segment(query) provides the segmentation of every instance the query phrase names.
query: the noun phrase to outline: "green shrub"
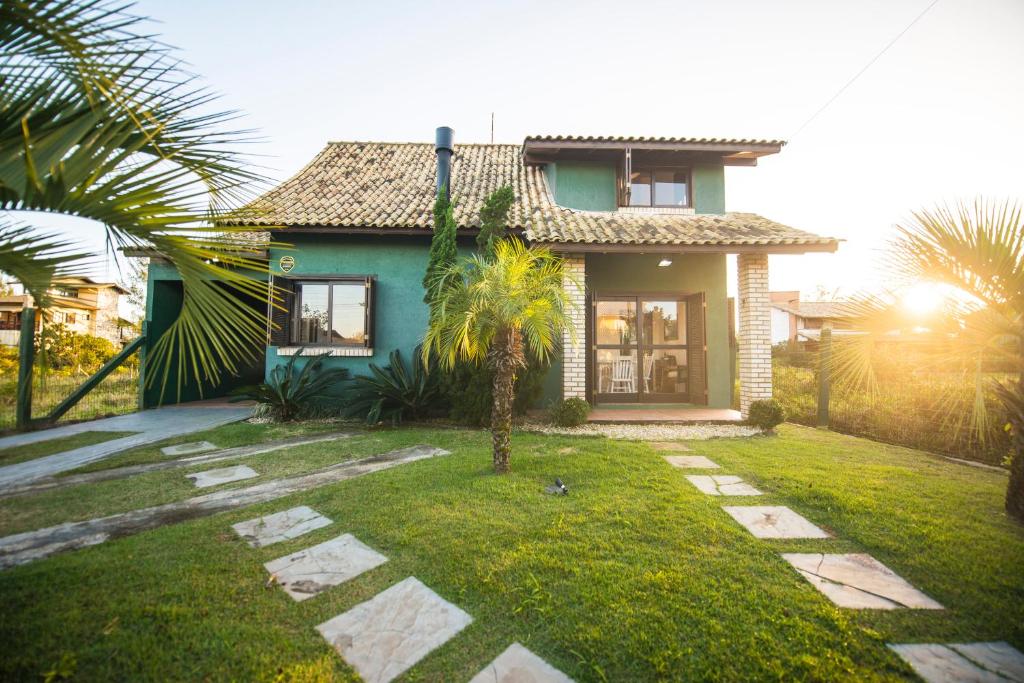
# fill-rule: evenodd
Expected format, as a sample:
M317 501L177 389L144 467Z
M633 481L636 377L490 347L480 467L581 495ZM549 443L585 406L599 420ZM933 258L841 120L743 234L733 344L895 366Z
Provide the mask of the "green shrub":
M384 421L399 424L405 419L418 419L438 410L440 393L437 378L439 373L423 366L421 350L418 346L414 353L411 371L407 368L398 349L391 352L388 365L383 368L370 363L371 376L356 376L343 413L348 416L359 416L372 425Z
M449 416L454 421L471 426L488 426L491 418L493 373L486 365L460 362L451 370L441 374L442 391L447 403L450 407ZM543 381L551 365L527 357L527 367L516 375L513 414L517 416L525 414L527 410L537 402L543 392Z
M749 409L748 418L748 423L765 430L771 430L778 425L785 421L785 412L781 403L775 399L765 399L752 402Z
M551 422L558 426L565 427L574 427L586 423L591 407L586 401L580 398L574 397L553 404L550 410L550 418Z
M301 349L284 365L275 367L271 372L268 381L257 385L242 387L231 392L231 402L250 400L258 402L256 415L284 422L318 416L325 412L325 404L330 400L331 390L348 377L347 368L323 369L323 361L331 354L327 353L310 357L300 371L295 372L295 363L302 353Z

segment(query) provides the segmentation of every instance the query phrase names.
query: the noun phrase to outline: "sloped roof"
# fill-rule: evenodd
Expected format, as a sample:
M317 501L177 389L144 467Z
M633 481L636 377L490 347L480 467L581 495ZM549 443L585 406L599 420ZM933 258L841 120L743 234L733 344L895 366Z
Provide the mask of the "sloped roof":
M635 144L652 143L677 144L696 144L719 145L726 147L755 145L760 146L782 146L787 143L783 140L751 139L719 138L667 137L635 136L589 136L567 135L530 135L525 138L525 142L613 143Z
M517 198L509 213L510 229L521 230L530 241L547 243L734 246L786 246L817 250L834 250L836 240L801 231L750 213L703 214L697 215L648 213L581 211L559 206L553 200L542 167L523 164L520 146L505 144L456 144L452 170L452 193L456 201L454 215L460 230L479 229L479 212L487 196L505 184L512 186ZM331 142L300 172L254 201L232 224L272 227L277 226L408 232L432 230L432 208L435 190L436 156L432 143Z

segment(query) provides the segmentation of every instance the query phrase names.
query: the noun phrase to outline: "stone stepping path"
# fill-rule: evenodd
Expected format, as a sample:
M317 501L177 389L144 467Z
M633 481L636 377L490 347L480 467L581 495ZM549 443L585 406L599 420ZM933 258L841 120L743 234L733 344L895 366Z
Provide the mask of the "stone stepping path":
M198 488L206 488L216 486L227 483L258 477L259 473L247 466L242 465L234 466L204 471L184 475L188 478L193 479L194 485Z
M306 506L299 506L285 511L260 517L235 524L231 528L252 547L257 548L292 539L331 524L332 520Z
M428 654L452 638L473 621L471 616L456 606L446 601L414 577L408 577L367 601L315 627L322 636L367 683L385 683L401 675Z
M1024 654L1005 642L981 642L965 644L892 644L888 646L910 665L917 674L928 683L956 683L964 681L990 683L1005 683L1009 681L1024 683Z
M19 495L29 493L36 493L52 489L116 479L126 478L155 471L192 466L269 453L288 448L351 438L353 434L346 432L336 432L314 437L296 437L259 444L229 448L206 454L152 463L133 465L62 477L51 477L38 480L28 484L19 485L0 490L0 495Z
M677 455L673 456L663 456L666 461L671 465L678 468L687 469L719 469L720 466L704 456L687 456Z
M353 578L386 562L387 558L364 544L350 534L346 533L336 538L287 556L265 563L265 567L275 581L296 601L302 601Z
M247 487L213 492L185 500L84 521L68 523L0 538L0 569L23 564L59 553L94 545L169 524L207 516L223 511L277 499L291 494L358 477L416 461L450 454L447 450L425 445L420 445L396 450L357 460L340 463L311 473L265 482Z
M763 495L761 491L746 483L739 476L727 475L687 475L686 478L699 490L707 495L718 496L756 496Z
M517 642L511 645L486 667L471 679L470 683L574 683L572 679Z
M727 506L722 508L754 536L761 539L817 539L830 538L829 534L787 507L783 506Z
M199 441L169 446L161 448L162 454L166 456L178 456L191 455L219 449L219 447L208 441Z
M822 554L818 553L802 554L798 553L781 555L810 583L839 607L858 609L893 609L902 608L925 609L943 609L942 605L930 598L869 555L865 554Z

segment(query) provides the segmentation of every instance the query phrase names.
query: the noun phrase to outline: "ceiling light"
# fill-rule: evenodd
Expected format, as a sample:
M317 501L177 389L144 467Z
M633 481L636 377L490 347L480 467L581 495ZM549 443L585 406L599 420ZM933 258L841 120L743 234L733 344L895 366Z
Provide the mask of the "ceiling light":
M670 258L663 258L659 261L658 266L661 267L666 267L671 266L673 262Z

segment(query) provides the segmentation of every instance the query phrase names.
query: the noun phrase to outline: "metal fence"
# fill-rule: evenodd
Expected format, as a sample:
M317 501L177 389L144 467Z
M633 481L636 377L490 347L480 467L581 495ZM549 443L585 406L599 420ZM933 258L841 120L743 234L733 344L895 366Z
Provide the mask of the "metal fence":
M1007 376L996 372L979 377L975 373L963 371L925 372L906 369L892 369L878 376L875 389L869 390L838 382L831 384L828 408L828 427L835 431L996 465L1001 464L1010 450L1009 436L1003 428L1006 421L1004 412L992 394L991 385ZM773 361L774 394L784 405L789 420L813 426L818 425L819 367L819 351L815 349L778 350ZM977 400L985 401L989 422L979 425L972 424L973 406Z
M58 423L78 421L129 413L138 410L138 390L139 382L137 369L117 370L106 377L91 391L59 419ZM37 370L33 379L32 410L34 416L45 416L62 401L72 394L90 376L78 373L42 373ZM4 431L14 429L16 425L17 374L0 376L0 430Z

